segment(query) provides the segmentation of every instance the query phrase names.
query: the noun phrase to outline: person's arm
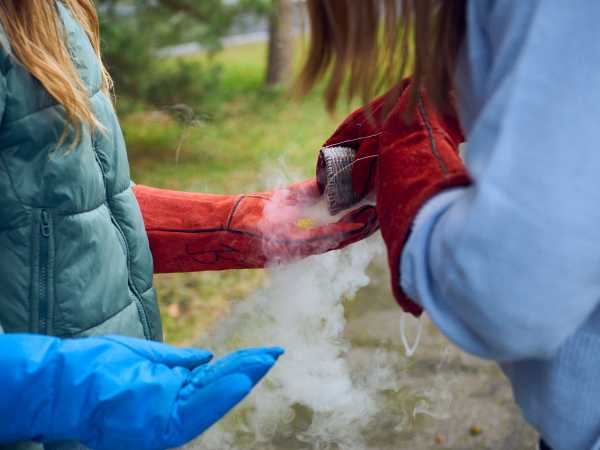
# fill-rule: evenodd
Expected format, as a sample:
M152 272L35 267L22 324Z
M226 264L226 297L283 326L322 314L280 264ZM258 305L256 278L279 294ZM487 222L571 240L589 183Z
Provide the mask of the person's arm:
M585 2L575 5L569 1L494 2L484 33L492 53L490 74L486 80L477 79L486 103L474 106L479 112L467 126L468 152L467 166L474 181L472 186L445 192L431 199L419 213L402 254L400 284L407 295L422 305L442 331L464 349L480 356L502 361L550 357L598 306L600 287L600 110L600 2ZM490 2L471 2L471 13ZM466 42L473 61L478 55ZM473 78L481 77L474 62Z
M0 336L0 444L33 439L45 443L76 439L92 449L110 449L123 448L156 450L181 446L203 432L243 399L273 365L282 352L279 348L242 350L208 364L212 355L204 350L180 349L154 342L122 337L81 338L63 340L46 336L19 334L5 334Z
M239 195L220 195L180 192L138 185L134 185L134 191L142 213L154 262L154 273L254 268L260 268L270 263L284 262L336 249L366 237L378 228L374 206L364 206L351 211L335 223L322 223L311 218L321 195L314 179L274 191Z

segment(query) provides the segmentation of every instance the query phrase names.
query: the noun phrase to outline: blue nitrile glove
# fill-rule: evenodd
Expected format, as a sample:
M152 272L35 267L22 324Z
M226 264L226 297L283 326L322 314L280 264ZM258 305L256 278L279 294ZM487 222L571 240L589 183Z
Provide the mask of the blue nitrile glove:
M32 439L47 442L75 439L94 449L162 449L180 446L197 436L218 420L247 395L253 387L269 370L283 351L278 348L240 350L209 364L212 354L203 350L177 348L154 342L116 336L62 340L38 335L0 334L0 442L5 443Z

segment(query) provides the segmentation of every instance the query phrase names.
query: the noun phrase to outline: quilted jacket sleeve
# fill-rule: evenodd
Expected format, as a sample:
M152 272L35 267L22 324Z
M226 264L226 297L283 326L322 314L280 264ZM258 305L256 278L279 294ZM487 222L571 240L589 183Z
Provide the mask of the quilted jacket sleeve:
M0 23L0 125L4 116L6 100L7 90L5 74L5 66L9 59L11 52L10 44L5 33L4 29Z
M0 71L0 123L1 125L4 115L6 100L6 95L7 91L6 84L6 79L4 75Z

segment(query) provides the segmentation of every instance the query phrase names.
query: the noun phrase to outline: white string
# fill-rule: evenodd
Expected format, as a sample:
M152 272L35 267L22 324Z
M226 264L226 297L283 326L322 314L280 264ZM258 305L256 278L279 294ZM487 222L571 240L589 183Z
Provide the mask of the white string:
M363 160L375 158L378 158L378 155L369 155L371 156L367 156L355 159L355 160L348 164L343 167L334 174L333 175L330 181L334 181L338 175L339 175L343 172L348 168L353 166L356 162Z
M408 343L408 340L406 334L406 318L407 314L402 313L400 323L401 338L405 351L406 356L410 358L414 355L419 345L421 338L423 326L423 322L421 318L417 319L418 323L417 334L414 342L412 346Z
M381 135L383 132L381 131L376 133L369 135L357 138L339 142L334 144L332 144L322 147L323 149L327 148L336 147L342 146L342 144L350 143L353 142L367 139Z

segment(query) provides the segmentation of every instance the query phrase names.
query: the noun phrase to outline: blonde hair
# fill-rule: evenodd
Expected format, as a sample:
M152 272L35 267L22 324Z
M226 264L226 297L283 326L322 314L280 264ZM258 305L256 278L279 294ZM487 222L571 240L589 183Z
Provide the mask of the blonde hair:
M65 108L67 121L75 129L74 144L81 139L82 126L88 125L93 129L103 129L93 113L88 91L75 66L69 52L65 31L59 15L58 6L54 0L0 0L0 21L4 28L11 45L12 52L25 67L43 86L50 95ZM93 0L60 0L68 9L87 35L96 53L102 72L102 89L108 94L112 87L111 79L101 60L99 30L99 21ZM68 132L66 128L61 143L66 139Z
M428 93L428 97L441 109L447 109L452 103L452 82L458 51L463 39L465 30L466 0L308 0L311 34L307 59L296 85L300 93L307 93L321 78L328 78L325 93L325 99L328 109L333 109L345 86L348 99L359 96L366 102L379 92L397 84L407 75L411 75L413 94L423 87Z

